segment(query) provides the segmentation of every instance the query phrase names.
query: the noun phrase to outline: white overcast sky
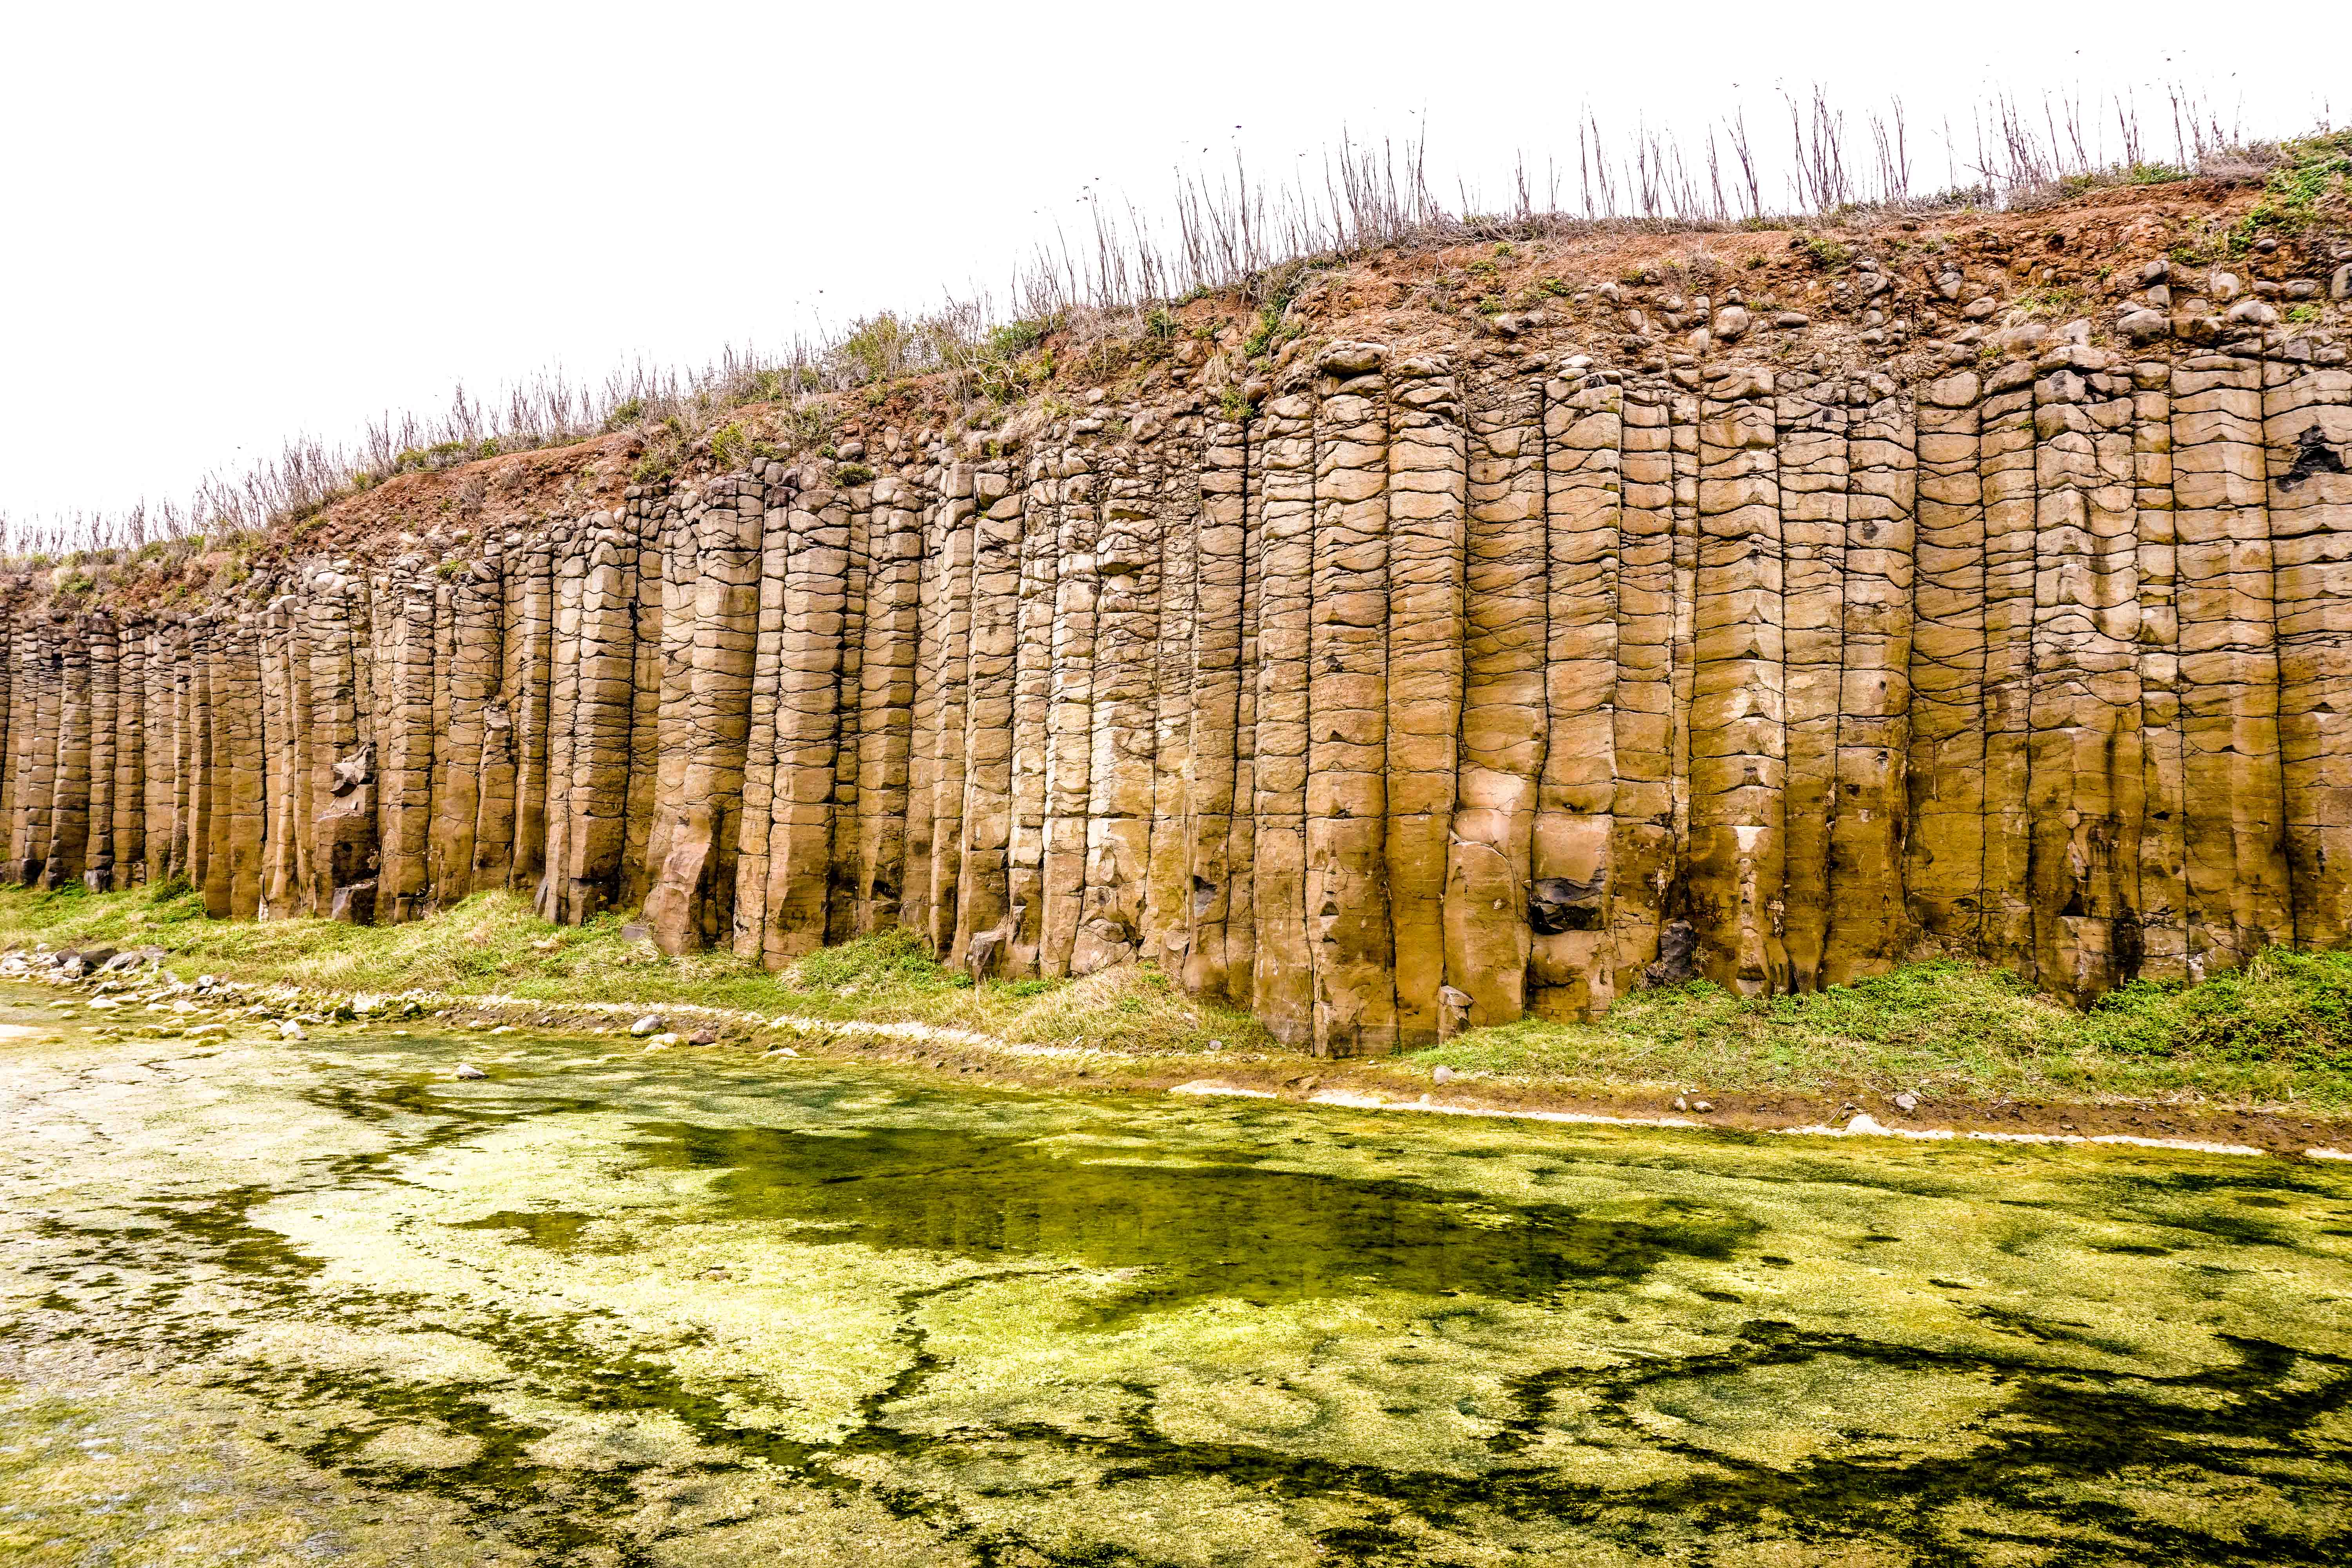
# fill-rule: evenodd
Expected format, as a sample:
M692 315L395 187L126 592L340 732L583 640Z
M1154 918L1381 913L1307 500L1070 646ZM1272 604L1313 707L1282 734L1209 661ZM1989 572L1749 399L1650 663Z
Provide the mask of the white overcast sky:
M2137 91L2153 133L2166 80L2187 79L2261 133L2299 130L2352 94L2344 68L2352 26L2337 5L2271 5L2256 14L2166 4L1771 5L1385 4L965 5L506 4L506 0L77 5L16 1L0 19L0 514L32 518L174 495L303 429L340 441L383 407L440 407L458 381L479 393L551 363L591 376L628 357L700 363L726 342L777 345L816 322L1002 281L1055 218L1081 224L1090 188L1162 206L1178 164L1228 162L1236 143L1259 172L1277 172L1349 132L1378 137L1431 125L1432 174L1502 194L1514 150L1571 152L1580 109L1620 132L1639 121L1697 130L1740 102L1774 151L1785 135L1777 93L1822 83L1857 115L1899 91L1921 140L1921 184L1945 184L1944 150L1926 131L1996 90Z

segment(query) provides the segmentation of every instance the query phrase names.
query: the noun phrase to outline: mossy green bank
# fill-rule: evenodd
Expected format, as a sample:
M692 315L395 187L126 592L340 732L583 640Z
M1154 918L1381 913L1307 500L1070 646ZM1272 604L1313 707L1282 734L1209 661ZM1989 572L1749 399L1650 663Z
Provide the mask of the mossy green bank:
M2277 951L2193 985L2128 984L2084 1012L2033 994L2004 971L1933 958L1821 993L1746 1000L1704 983L1634 994L1593 1024L1529 1020L1471 1032L1387 1064L1411 1076L1441 1068L1530 1086L1628 1086L1823 1097L1907 1091L1932 1100L2210 1100L2330 1112L2352 1106L2352 953ZM327 990L393 992L420 989L460 998L501 995L550 1004L694 1005L818 1020L905 1022L971 1031L1017 1044L1079 1045L1150 1063L1184 1057L1281 1063L1286 1054L1246 1015L1196 1001L1148 964L1072 981L972 981L939 964L911 933L885 931L814 954L778 974L723 952L665 958L609 914L575 928L541 921L520 897L488 893L411 925L368 929L309 919L244 922L206 921L195 895L167 886L150 893L0 891L0 944L153 944L169 950L175 971Z

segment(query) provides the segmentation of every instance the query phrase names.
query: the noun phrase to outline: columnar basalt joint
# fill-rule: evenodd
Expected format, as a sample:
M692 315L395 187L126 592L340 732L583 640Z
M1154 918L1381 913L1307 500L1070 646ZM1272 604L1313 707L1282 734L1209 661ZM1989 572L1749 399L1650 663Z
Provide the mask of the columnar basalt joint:
M1444 1031L1449 1012L1439 1001L1446 984L1445 900L1449 832L1455 805L1464 683L1465 584L1467 536L1466 442L1460 388L1449 361L1430 355L1390 361L1387 520L1389 580L1385 858L1394 967L1398 1039L1408 1046L1427 1043Z
M1388 417L1383 356L1370 344L1339 343L1326 351L1319 363L1315 441L1312 604L1307 660L1308 748L1306 790L1307 881L1304 894L1313 974L1313 1045L1318 1055L1343 1056L1386 1052L1397 1041L1393 937L1390 923L1385 842L1388 809L1388 634L1391 619L1387 481Z
M1608 1006L1616 970L1610 937L1615 883L1615 700L1620 664L1615 595L1619 569L1622 426L1621 386L1603 375L1581 383L1556 377L1545 388L1545 471L1547 555L1545 664L1546 737L1532 840L1529 917L1536 929L1530 957L1530 1010L1543 1017L1585 1018Z
M2352 730L2339 733L2352 654L2343 594L2352 376L2313 340L2218 333L2200 350L2126 360L2070 336L1916 385L1832 356L1663 357L1634 370L1486 345L1441 354L1347 340L1289 354L1244 405L1086 406L982 446L898 427L843 435L839 463L772 461L454 550L274 567L230 599L141 613L10 588L0 632L0 835L9 879L110 887L185 877L215 914L413 920L486 889L530 886L555 920L633 910L673 952L719 942L775 967L857 932L899 924L974 976L1082 973L1139 960L1259 1015L1279 1038L1339 1056L1537 1014L1590 1016L1632 989L1706 976L1749 994L1839 984L1898 962L1920 935L2009 964L2042 989L2083 1000L2134 977L2191 979L2281 942L2330 947L2352 937Z
M1161 543L1156 463L1134 447L1113 447L1102 460L1100 518L1095 554L1098 594L1088 761L1085 884L1070 970L1079 975L1133 960L1143 948L1156 770L1157 706L1154 699L1160 610Z
M1254 1008L1276 1039L1300 1045L1312 1039L1314 972L1307 922L1306 823L1310 721L1310 658L1314 601L1315 398L1307 392L1289 392L1272 399L1263 416L1265 492L1257 627L1254 882L1255 944Z
M1688 899L1705 973L1746 995L1788 985L1782 899L1787 737L1784 553L1773 382L1769 373L1732 367L1717 372L1706 384L1700 426L1699 543L1696 581Z
M1470 1025L1507 1022L1523 1016L1533 931L1527 915L1537 785L1548 732L1544 670L1549 610L1544 471L1540 462L1542 396L1540 385L1512 379L1473 384L1466 391L1466 634L1459 764L1444 902L1446 982L1471 998L1465 1016Z

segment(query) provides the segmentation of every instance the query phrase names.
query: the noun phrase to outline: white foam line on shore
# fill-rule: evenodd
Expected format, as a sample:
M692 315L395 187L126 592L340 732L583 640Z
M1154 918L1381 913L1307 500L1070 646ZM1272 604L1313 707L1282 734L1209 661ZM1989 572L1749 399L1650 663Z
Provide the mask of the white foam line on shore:
M1328 1090L1307 1097L1308 1103L1349 1109L1381 1110L1402 1110L1562 1123L1675 1128L1696 1128L1706 1124L1681 1118L1634 1118L1553 1110L1475 1106L1432 1100L1397 1101L1340 1090Z
M698 1004L650 1004L584 1000L562 1003L505 995L465 996L419 991L405 994L407 999L482 1009L564 1010L636 1017L654 1011L740 1022L804 1036L854 1035L961 1046L1023 1057L1066 1059L1110 1055L1096 1047L1034 1045L1003 1040L972 1031L912 1022L811 1018L715 1007ZM2269 1151L2247 1145L2122 1134L2041 1133L1887 1127L1864 1112L1842 1127L1819 1124L1762 1130L1786 1135L1832 1137L1885 1137L1938 1142L1958 1140L2030 1144L2112 1144L2179 1152L2262 1157ZM1395 1100L1344 1090L1326 1090L1306 1097L1305 1102L1339 1109L1412 1111L1551 1123L1677 1129L1710 1129L1717 1125L1679 1117L1625 1117L1568 1111L1478 1106L1431 1100ZM1277 1092L1202 1079L1174 1086L1169 1093L1277 1100ZM2313 1146L2302 1152L2309 1159L2352 1162L2352 1152ZM0 1042L35 1037L43 1031L24 1026L0 1025ZM7 975L31 984L36 977Z
M2246 1145L2116 1134L2095 1135L1890 1128L1864 1114L1846 1127L1818 1125L1762 1130L1779 1134L1832 1137L1883 1137L1937 1142L1965 1140L1998 1142L2051 1144L2116 1144L2169 1151L2263 1157L2268 1151ZM1327 1090L1306 1096L1304 1103L1340 1109L1407 1111L1570 1124L1707 1130L1717 1125L1678 1117L1624 1117L1568 1111L1478 1106L1429 1100L1395 1100L1344 1090ZM1280 1098L1274 1091L1244 1088L1213 1080L1195 1080L1173 1087L1170 1093L1269 1099ZM2315 1149L2305 1151L2310 1157L2352 1161L2352 1152Z
M2011 1143L2052 1144L2116 1144L2187 1152L2259 1156L2268 1152L2257 1147L2182 1139L2166 1139L2120 1134L2086 1135L2071 1133L2016 1132L1984 1131L1960 1131L1949 1129L1912 1129L1887 1127L1864 1112L1843 1127L1818 1125L1769 1130L1784 1134L1836 1137L1889 1137L1929 1141L1967 1140Z
M1771 1132L1789 1135L1837 1137L1883 1136L1920 1141L1949 1141L1960 1135L1950 1129L1911 1129L1891 1128L1874 1122L1867 1126L1841 1127L1822 1124L1768 1129ZM2000 1136L2037 1140L2042 1135L2016 1134ZM1856 1121L1868 1120L1857 1117Z
M501 995L473 997L436 995L432 998L458 1007L592 1012L612 1016L642 1016L651 1014L734 1021L803 1036L857 1036L966 1047L1014 1056L1064 1059L1091 1058L1106 1054L1093 1047L1039 1045L1006 1041L977 1032L916 1022L814 1018L787 1014L772 1016L695 1004L620 1003L592 1001L556 1003Z

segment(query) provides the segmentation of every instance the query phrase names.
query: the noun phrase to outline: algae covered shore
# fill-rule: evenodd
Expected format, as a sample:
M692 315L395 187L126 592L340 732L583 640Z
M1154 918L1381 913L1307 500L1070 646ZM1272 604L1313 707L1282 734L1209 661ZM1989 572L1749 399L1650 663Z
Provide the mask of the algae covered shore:
M896 1067L646 1048L614 1035L450 1032L429 1019L307 1032L232 1016L198 1038L112 1037L14 986L0 1013L0 1556L11 1562L703 1564L787 1562L1024 1564L2332 1562L2352 1545L2352 1169L2324 1163L2134 1149L1936 1144L1384 1117L1267 1101L984 1089Z

